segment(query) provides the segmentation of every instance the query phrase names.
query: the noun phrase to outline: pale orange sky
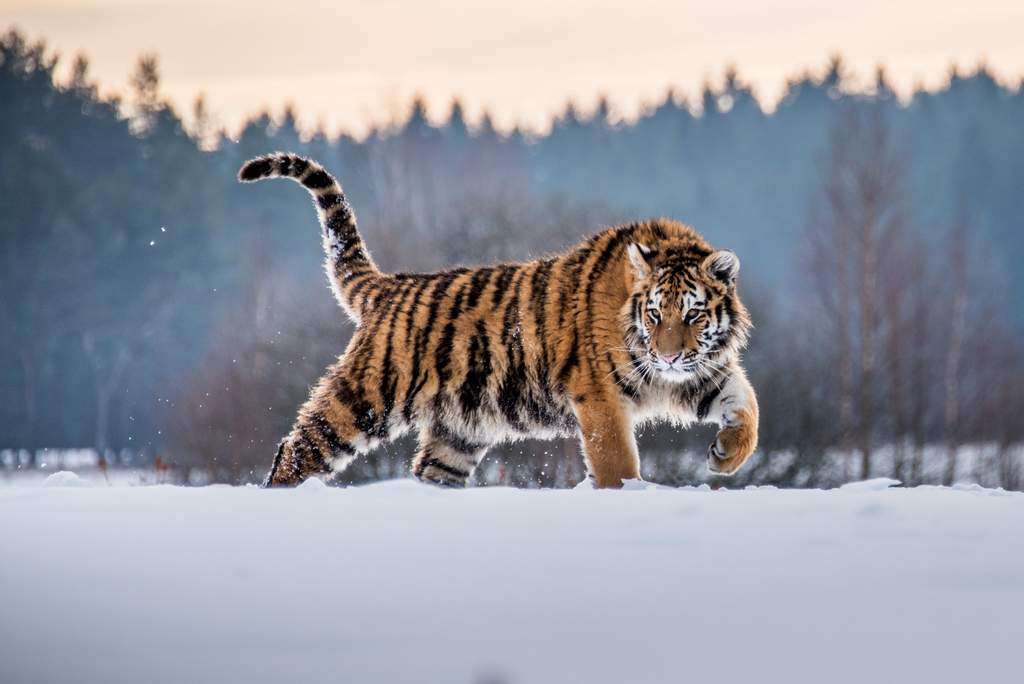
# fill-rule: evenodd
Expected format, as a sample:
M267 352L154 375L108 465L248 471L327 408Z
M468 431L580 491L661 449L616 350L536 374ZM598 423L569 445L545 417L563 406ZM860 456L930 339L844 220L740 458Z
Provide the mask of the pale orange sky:
M885 63L898 90L904 94L916 83L939 87L953 61L971 69L983 58L1006 82L1018 83L1024 72L1024 2L991 0L952 3L933 0L833 2L822 0L679 2L636 0L629 2L585 2L581 0L423 0L351 0L346 2L229 0L0 0L0 28L16 24L33 39L42 37L66 56L85 51L104 91L123 88L138 53L155 51L160 57L165 91L182 110L202 91L220 121L234 128L243 117L267 106L278 113L286 101L295 103L306 126L322 120L330 130L365 131L369 123L400 117L414 92L426 95L434 118L444 116L454 95L460 95L472 120L488 107L502 128L518 123L541 128L572 96L586 108L605 92L618 115L633 117L642 105L662 98L669 87L693 97L704 80L720 81L724 66L732 61L770 107L778 98L788 77L808 67L820 73L830 53L841 51L853 71L866 80L878 62Z

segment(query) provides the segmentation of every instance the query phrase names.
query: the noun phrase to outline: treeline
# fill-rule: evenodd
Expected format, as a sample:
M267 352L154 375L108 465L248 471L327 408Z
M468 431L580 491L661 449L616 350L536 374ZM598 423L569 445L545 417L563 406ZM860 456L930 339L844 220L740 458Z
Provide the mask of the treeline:
M456 102L446 122L432 126L418 100L405 121L375 129L364 139L298 131L293 111L253 116L235 140L213 126L200 98L186 124L161 96L156 58L141 57L124 100L101 97L80 56L65 82L55 80L56 57L13 30L0 39L0 292L0 449L93 446L112 460L124 449L222 482L258 479L311 383L343 347L350 329L326 290L314 213L302 193L286 183L239 187L233 175L243 160L275 149L293 150L321 159L345 184L375 258L385 269L410 270L532 256L568 245L602 226L638 216L667 215L692 223L715 244L735 249L744 261L742 287L758 326L748 360L763 408L762 452L738 483L816 484L881 473L910 481L950 481L963 477L1021 487L1020 441L1023 311L1012 295L1023 286L1024 92L1000 85L983 66L967 76L952 70L947 87L898 103L880 70L869 92L847 92L843 63L835 58L823 74L794 77L777 109L768 115L736 72L692 101L671 94L634 123L616 122L606 103L584 116L570 104L547 135L499 134L486 119L471 128ZM583 472L572 443L517 445L489 457L481 478L519 484L569 484ZM642 438L649 476L668 483L693 481L700 458L680 459L686 449L702 450L711 433L657 429ZM411 449L397 445L360 463L353 478L399 475Z

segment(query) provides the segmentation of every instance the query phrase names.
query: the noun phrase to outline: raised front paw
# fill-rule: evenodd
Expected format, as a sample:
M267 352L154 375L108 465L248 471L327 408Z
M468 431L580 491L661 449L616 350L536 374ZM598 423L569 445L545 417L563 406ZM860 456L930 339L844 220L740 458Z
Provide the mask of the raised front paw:
M732 475L743 465L755 450L757 441L756 428L752 428L747 424L742 423L738 425L727 427L719 431L716 439L709 448L707 458L707 467L710 472L721 475Z

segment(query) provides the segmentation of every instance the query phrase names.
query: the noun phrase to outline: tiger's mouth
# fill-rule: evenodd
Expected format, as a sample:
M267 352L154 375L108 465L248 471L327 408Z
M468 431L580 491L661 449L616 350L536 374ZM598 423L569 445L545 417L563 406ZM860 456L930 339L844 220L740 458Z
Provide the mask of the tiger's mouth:
M720 354L697 351L670 357L667 359L652 350L648 350L647 360L651 368L665 381L677 383L687 382L702 377L712 377L725 366L724 360Z
M695 353L686 354L680 353L666 357L660 354L651 351L649 358L652 366L662 376L670 380L682 381L693 377L699 370L701 366L699 354Z

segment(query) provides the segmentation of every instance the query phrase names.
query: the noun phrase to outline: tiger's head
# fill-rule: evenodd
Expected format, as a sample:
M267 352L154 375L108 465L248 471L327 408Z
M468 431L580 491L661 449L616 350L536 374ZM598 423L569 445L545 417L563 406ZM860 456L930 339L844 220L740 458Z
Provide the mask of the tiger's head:
M739 259L732 251L696 252L689 246L668 241L655 249L639 243L628 245L627 279L631 284L631 293L627 307L627 344L637 352L638 361L667 381L683 382L702 377L712 377L744 348L751 325L749 316L736 292L736 282L740 265Z

